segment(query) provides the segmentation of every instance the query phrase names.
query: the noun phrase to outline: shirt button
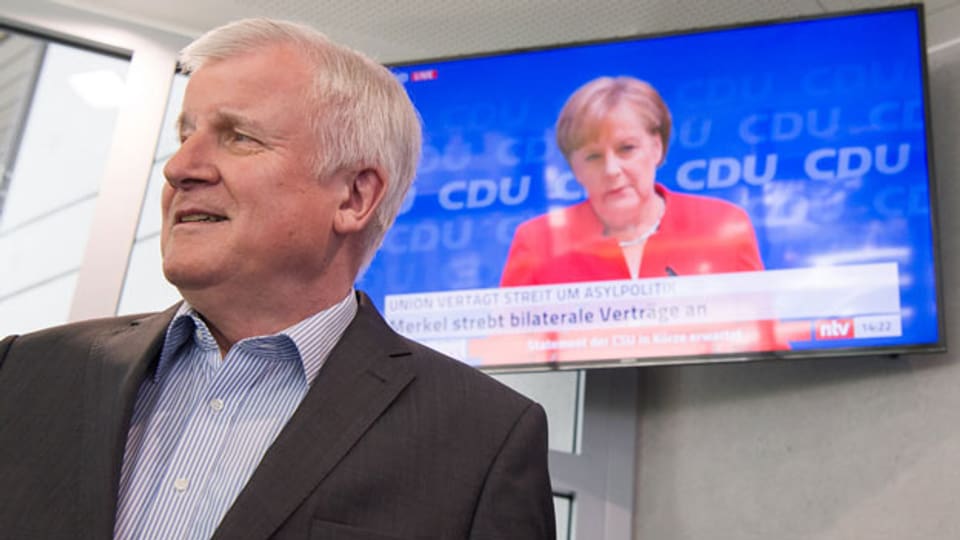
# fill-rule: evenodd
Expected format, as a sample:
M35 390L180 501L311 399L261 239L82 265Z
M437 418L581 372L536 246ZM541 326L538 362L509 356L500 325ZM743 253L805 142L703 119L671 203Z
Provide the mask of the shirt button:
M216 398L209 401L209 406L213 411L218 412L224 408L225 404L221 399Z
M176 491L181 492L185 491L189 486L189 479L180 477L173 482L173 486Z

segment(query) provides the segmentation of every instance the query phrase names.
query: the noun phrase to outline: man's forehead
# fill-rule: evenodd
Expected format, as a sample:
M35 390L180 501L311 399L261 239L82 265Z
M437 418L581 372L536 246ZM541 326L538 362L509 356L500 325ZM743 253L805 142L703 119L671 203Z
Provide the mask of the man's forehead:
M269 47L264 49L208 61L191 73L185 89L185 101L206 98L225 99L229 96L242 95L237 92L257 92L266 97L283 93L302 91L306 87L312 86L315 70L308 58L289 47Z
M233 56L205 64L192 73L186 87L178 123L185 123L200 117L235 122L248 118L265 105L276 102L281 102L296 110L297 104L288 102L307 96L311 82L308 71L301 67L293 69L273 52L266 50L248 55Z

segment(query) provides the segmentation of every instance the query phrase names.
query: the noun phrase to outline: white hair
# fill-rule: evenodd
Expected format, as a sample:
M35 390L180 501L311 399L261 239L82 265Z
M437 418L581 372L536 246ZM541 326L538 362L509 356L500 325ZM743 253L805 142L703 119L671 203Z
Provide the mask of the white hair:
M209 31L182 50L179 59L181 70L188 75L208 62L222 60L254 51L273 44L293 45L313 66L313 88L305 89L308 102L316 106L311 119L319 143L313 158L319 177L327 178L339 170L375 168L385 174L386 193L367 231L363 267L369 263L396 216L415 174L421 151L421 130L419 118L403 87L388 69L359 52L335 43L311 27L297 23L261 18L239 20ZM301 113L292 109L291 114Z

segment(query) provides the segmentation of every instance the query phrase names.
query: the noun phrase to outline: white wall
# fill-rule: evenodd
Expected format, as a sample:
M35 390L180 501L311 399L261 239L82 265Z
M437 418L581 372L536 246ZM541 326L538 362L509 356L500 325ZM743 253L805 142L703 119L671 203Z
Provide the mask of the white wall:
M934 30L950 26L953 33L931 44L930 71L936 173L939 181L940 241L948 342L955 350L946 354L888 358L829 359L794 362L712 365L648 369L642 374L638 444L635 537L644 540L728 539L747 540L960 539L960 380L960 362L956 361L960 338L960 252L955 241L960 230L960 127L960 44L949 43L960 36L960 11L954 8L929 23Z

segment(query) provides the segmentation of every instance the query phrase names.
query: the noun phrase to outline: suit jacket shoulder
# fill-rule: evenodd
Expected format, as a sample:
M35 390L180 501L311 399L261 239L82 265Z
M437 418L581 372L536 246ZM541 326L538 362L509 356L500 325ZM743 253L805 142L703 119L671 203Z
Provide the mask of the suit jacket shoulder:
M123 448L135 393L151 360L157 356L168 321L174 312L173 308L164 313L85 321L5 339L6 351L0 348L0 483L7 486L0 498L0 530L11 537L30 538L110 538Z

